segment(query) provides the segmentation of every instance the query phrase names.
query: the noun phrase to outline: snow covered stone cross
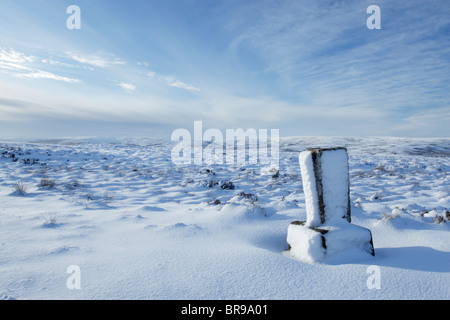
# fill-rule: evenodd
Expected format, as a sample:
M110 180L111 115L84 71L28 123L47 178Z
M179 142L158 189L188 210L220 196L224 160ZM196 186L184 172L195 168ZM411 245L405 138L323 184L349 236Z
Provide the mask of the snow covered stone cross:
M326 258L341 253L358 253L363 252L374 255L374 251L371 232L367 229L351 224L350 189L348 158L347 150L343 148L331 148L329 149L309 149L303 152L299 156L306 207L306 221L296 221L291 223L288 229L287 240L290 254L296 259L310 263L321 262Z

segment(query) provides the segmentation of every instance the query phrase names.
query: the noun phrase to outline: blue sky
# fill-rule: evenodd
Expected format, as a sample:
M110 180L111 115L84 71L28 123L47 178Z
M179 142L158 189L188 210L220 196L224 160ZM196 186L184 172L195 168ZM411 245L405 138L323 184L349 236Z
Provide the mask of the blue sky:
M434 1L282 0L68 0L2 0L0 4L0 136L56 137L65 136L149 136L168 137L175 128L193 129L193 121L202 120L204 128L280 129L280 135L449 137L450 116L450 6L447 0ZM81 30L69 30L65 24L69 16L66 12L69 5L78 5L81 10ZM370 4L381 8L381 30L369 30L365 24L370 15L366 11Z

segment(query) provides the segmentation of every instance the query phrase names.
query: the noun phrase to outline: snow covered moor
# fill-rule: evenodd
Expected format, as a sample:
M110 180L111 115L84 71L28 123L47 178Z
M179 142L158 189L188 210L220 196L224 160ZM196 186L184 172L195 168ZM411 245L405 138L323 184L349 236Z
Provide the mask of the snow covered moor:
M148 139L70 139L29 141L2 141L0 145L0 299L345 299L450 299L449 169L450 165L450 139L350 138L315 138L293 137L280 139L280 164L277 170L263 170L259 164L231 165L176 165L171 160L172 143ZM312 210L302 177L299 154L309 148L346 147L348 151L348 173L350 192L351 225L372 232L375 253L348 251L342 254L327 256L319 261L303 261L292 256L287 240L288 228L292 221L308 221L311 227L316 227L316 216L308 217ZM346 182L340 178L333 186Z

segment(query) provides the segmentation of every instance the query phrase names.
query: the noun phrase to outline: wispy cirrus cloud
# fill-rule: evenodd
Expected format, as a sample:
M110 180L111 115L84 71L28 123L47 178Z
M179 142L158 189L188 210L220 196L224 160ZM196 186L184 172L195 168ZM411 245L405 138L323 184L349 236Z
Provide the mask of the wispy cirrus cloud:
M154 71L150 71L146 74L151 78L153 78L158 80L162 82L171 87L179 88L182 89L194 92L199 92L202 91L198 88L192 85L186 83L180 80L173 76L166 76L158 74Z
M33 62L36 58L30 55L26 55L13 49L9 49L1 48L0 51L0 69L16 71L14 70L30 70L28 65Z
M448 85L450 78L449 66L450 42L448 37L450 8L444 1L411 1L403 3L381 0L375 2L381 9L382 30L369 30L366 26L366 9L373 1L348 0L344 1L291 1L280 2L269 0L262 0L257 3L247 3L226 14L225 30L230 36L228 55L239 57L244 53L258 58L248 69L255 72L272 84L274 97L292 102L296 106L292 111L304 109L309 114L314 114L318 124L325 123L324 106L328 106L328 113L339 119L346 117L358 121L354 114L362 115L368 123L378 115L383 115L383 121L377 121L379 134L386 134L386 130L391 130L398 124L418 122L419 118L430 128L437 117L422 117L423 110L435 114L448 107L450 100ZM382 124L389 123L388 129Z
M13 49L8 49L2 48L0 51L0 69L3 69L3 72L19 78L36 79L47 79L65 82L68 83L77 83L82 82L78 79L77 79L59 75L49 71L43 70L38 65L38 63L43 61L32 55L28 55L24 53L17 51Z
M165 77L163 77L163 79L166 83L168 86L184 89L190 91L195 91L199 92L200 90L200 89L196 87L183 82L173 77L169 76Z
M88 65L101 68L105 68L110 67L116 65L125 65L126 63L125 61L113 55L109 54L78 54L67 52L67 56L75 61L79 63Z
M38 27L46 20L47 11L22 10L15 0L3 0L5 9L0 20L0 98L22 99L25 91L29 100L47 106L59 106L46 113L52 114L73 109L80 118L96 114L100 120L113 112L118 121L152 119L182 127L198 119L224 127L282 127L284 134L442 135L448 118L450 71L449 7L445 0L411 1L405 2L382 0L215 1L202 3L202 16L190 2L169 2L157 7L150 1L139 1L131 7L127 1L118 1L112 8L107 0L85 1L83 12L96 11L100 19L85 22L82 31L69 33L79 40L75 43L64 28L58 29L52 22L32 37L49 40L45 44L33 44L30 33L17 31L18 25L6 17L11 14ZM367 7L373 4L380 5L382 16L382 30L367 30ZM2 107L12 113L18 112L13 103ZM42 0L49 8L53 6L51 0ZM58 82L66 85L53 89L53 85ZM145 15L136 15L137 10L149 13ZM74 103L68 109L66 99ZM115 24L118 15L123 23ZM7 43L15 49L4 48Z
M33 79L49 79L58 81L62 81L68 83L78 83L82 82L78 79L71 78L62 76L49 72L41 70L36 70L26 73L19 73L14 75L15 77Z
M39 60L44 64L49 66L67 68L78 68L81 67L77 65L72 63L68 63L63 61L57 60L53 58L43 58Z

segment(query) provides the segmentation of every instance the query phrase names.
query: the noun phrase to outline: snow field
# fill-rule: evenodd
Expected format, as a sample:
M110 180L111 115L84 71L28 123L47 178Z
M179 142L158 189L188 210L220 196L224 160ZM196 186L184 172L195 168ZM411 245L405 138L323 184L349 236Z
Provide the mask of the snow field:
M113 140L73 139L54 141L0 142L0 298L6 299L345 299L450 299L450 238L448 229L450 140L351 138L313 138L293 137L281 139L279 174L262 175L260 166L175 166L170 160L170 144L146 139L117 139ZM352 224L372 230L376 256L338 256L323 263L310 264L291 259L287 251L287 230L292 221L306 219L305 200L298 158L300 151L317 146L347 146L349 150ZM78 265L81 271L81 290L69 290L66 284L69 265ZM377 265L381 271L381 289L368 289L368 266ZM28 188L24 195L14 194L13 185L21 181ZM54 186L40 186L43 178L54 181Z

